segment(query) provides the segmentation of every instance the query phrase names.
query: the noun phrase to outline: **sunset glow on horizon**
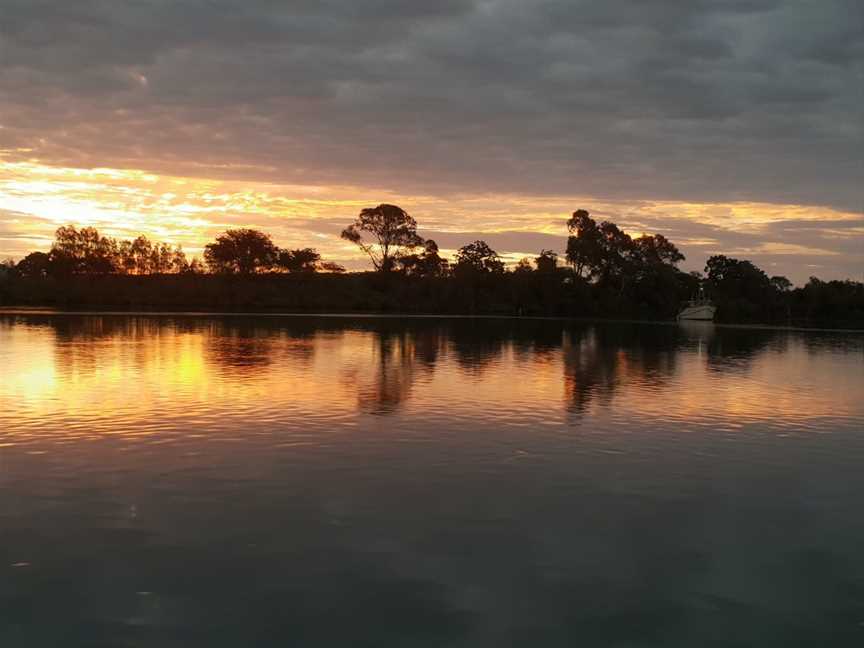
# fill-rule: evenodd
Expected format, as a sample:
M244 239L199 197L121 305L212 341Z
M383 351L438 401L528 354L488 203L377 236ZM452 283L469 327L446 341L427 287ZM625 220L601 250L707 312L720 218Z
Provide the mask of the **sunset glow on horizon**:
M536 196L511 194L397 195L385 190L345 186L299 185L164 175L141 170L104 168L82 169L47 165L34 161L0 162L0 247L3 255L19 259L31 251L49 249L56 228L63 225L94 226L106 235L132 239L140 234L182 246L190 256L200 256L203 246L226 228L251 227L270 233L277 244L287 247L315 247L327 258L353 269L365 269L369 263L355 247L339 238L339 232L364 207L384 202L400 204L418 220L421 233L436 240L447 255L479 236L487 240L511 263L547 248L562 253L566 243L566 220L575 208L587 208L596 218L613 220L634 236L658 232L675 241L688 258L683 267L699 270L708 256L718 254L756 259L771 272L782 273L792 257L807 257L810 262L799 268L784 270L798 282L813 274L843 278L844 269L851 275L855 260L833 246L864 233L864 223L858 214L821 207L744 202L722 204L675 201L612 201L583 196ZM820 231L819 241L803 241L781 231L787 220Z

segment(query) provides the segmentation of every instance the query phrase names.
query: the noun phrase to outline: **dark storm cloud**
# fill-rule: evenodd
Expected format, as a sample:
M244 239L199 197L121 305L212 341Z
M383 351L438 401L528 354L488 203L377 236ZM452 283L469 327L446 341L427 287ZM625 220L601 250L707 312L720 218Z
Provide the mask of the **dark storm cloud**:
M99 0L0 0L1 146L26 148L45 161L67 164L132 166L183 173L198 169L271 176L275 180L373 185L398 190L523 191L721 201L741 199L861 208L861 61L864 56L864 9L858 1L832 0L818 3L621 0L616 2L490 0L413 3L394 1L145 0L122 2Z

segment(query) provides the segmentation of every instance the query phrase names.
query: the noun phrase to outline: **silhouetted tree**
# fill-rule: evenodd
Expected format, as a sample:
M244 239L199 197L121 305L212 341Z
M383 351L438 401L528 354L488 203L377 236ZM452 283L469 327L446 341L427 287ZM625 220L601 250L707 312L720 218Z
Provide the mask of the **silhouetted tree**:
M605 221L598 225L585 210L577 210L568 221L567 225L571 235L568 239L567 260L572 265L577 276L585 276L606 282L614 278L621 280L623 286L627 278L637 277L665 265L672 267L684 259L677 247L660 234L642 236L634 240L614 223Z
M177 273L183 273L188 271L189 263L186 257L185 253L180 245L178 245L172 250L171 257L171 271Z
M812 276L804 287L795 290L789 295L793 310L808 321L820 323L835 323L852 324L858 327L864 326L864 283L847 280L822 281Z
M608 281L614 277L619 278L626 274L631 268L633 242L630 236L618 228L616 224L609 221L603 221L599 227L600 234L599 241L600 252L599 259L599 264L594 270L593 274L599 276L601 281Z
M505 266L499 255L492 249L488 245L485 241L478 240L460 248L457 253L455 270L457 273L464 274L470 273L497 274L503 273Z
M89 227L78 229L73 226L58 227L50 253L46 273L59 276L78 274L159 274L183 272L188 264L181 247L163 243L151 243L145 236L140 236L133 241L124 240L119 242L113 238L102 236L95 228Z
M137 268L133 255L131 251L132 242L128 240L123 240L118 243L118 270L124 274L136 274Z
M670 241L660 234L654 235L644 235L633 240L633 249L636 262L641 265L655 268L662 265L676 266L680 262L685 260L685 256Z
M118 254L117 244L115 240L100 235L94 227L86 227L79 230L72 226L64 226L57 229L55 235L55 241L50 252L53 272L61 274L109 274L118 270L117 264Z
M120 241L118 245L117 264L118 271L128 274L141 275L177 273L185 272L188 267L188 262L183 251L180 246L172 247L169 243L157 242L151 242L147 237L142 235L131 241L126 240Z
M184 270L184 272L191 274L203 274L206 272L206 268L203 262L199 258L195 257L192 260Z
M340 234L342 238L354 243L369 256L376 270L387 272L394 270L397 258L423 244L423 240L417 233L417 223L410 215L398 206L387 204L381 204L376 207L363 209L355 221ZM369 241L364 240L364 236L369 237Z
M566 315L641 318L673 317L682 300L689 298L702 283L717 306L720 321L796 322L846 326L864 326L864 283L811 279L805 287L794 289L786 277L769 277L753 263L716 254L707 261L704 281L699 272L685 273L675 267L684 257L672 243L657 233L633 239L611 222L595 223L586 210L578 210L570 220L567 259L574 269L573 275L591 279L572 281L569 271L557 272L555 252L543 249L534 261L523 258L509 274L499 256L484 241L476 241L459 249L451 280L448 262L442 258L434 241L427 241L421 250L411 253L409 246L420 240L407 213L390 219L392 205L370 210L384 230L380 239L360 243L380 262L375 267L397 269L416 278L406 282L359 273L343 278L323 277L291 283L291 291L277 290L275 281L265 281L238 292L220 279L176 278L169 281L63 280L66 276L118 274L151 275L165 273L200 274L206 269L198 258L188 262L181 248L142 237L123 242L102 235L94 228L61 227L49 253L33 252L18 263L0 263L0 304L92 306L141 306L254 308L260 306L292 309ZM323 262L315 249L279 250L266 234L252 230L230 230L206 247L205 258L215 272L254 273L274 268L299 273L345 271L338 264Z
M276 264L279 254L279 250L273 243L269 235L256 230L246 228L229 230L217 237L216 241L205 246L204 256L207 263L213 272L230 274L234 273L245 274L251 274L269 270Z
M521 275L527 275L533 272L534 268L529 258L524 257L518 261L516 265L513 269L514 274Z
M290 273L313 273L318 269L318 265L321 261L321 256L317 251L311 248L303 248L305 249L290 250L284 249L279 251L277 263L278 267Z
M438 277L445 276L449 270L449 262L439 255L439 248L435 241L430 239L425 241L423 245L423 252L419 254L407 254L400 257L398 262L403 272L410 275L422 277Z
M0 262L0 278L8 278L14 275L18 275L17 265L13 258L8 258Z
M558 256L555 251L543 249L535 260L536 267L538 272L547 274L554 273L557 269L557 262Z
M153 244L143 235L138 237L133 241L125 241L121 242L119 251L122 267L127 274L151 274L153 271Z
M719 314L724 319L734 321L754 321L768 318L778 296L766 273L749 261L736 259L722 255L714 255L707 260L705 268L706 276L706 289L717 304Z
M758 298L771 284L765 272L749 261L736 259L722 255L714 255L707 260L705 268L707 282L712 287L714 292L722 294L742 294Z
M568 238L566 253L566 258L578 277L582 277L584 271L589 277L599 266L602 252L600 243L601 233L595 221L591 219L588 211L583 209L576 210L567 223L568 230L571 234Z
M22 276L27 277L45 277L52 274L52 263L50 255L46 253L37 251L29 254L22 259L15 267L16 271Z
M310 248L292 250L284 249L280 250L275 265L279 268L290 273L313 273L321 271L333 273L339 273L344 272L345 268L335 263L322 261L321 256L315 249Z
M335 262L322 261L319 265L319 270L323 272L335 274L341 274L346 272L345 267Z
M770 281L771 285L779 292L783 293L787 292L791 290L793 286L792 282L784 276L778 276L771 276Z
M155 274L165 274L182 272L186 264L185 255L180 248L172 248L168 243L158 243L153 245L151 255L151 272Z

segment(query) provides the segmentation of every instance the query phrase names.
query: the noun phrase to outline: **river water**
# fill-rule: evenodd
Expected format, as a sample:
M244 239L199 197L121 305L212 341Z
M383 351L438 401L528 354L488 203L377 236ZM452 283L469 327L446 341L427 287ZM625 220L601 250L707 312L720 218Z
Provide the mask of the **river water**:
M0 645L12 647L477 646L864 646L864 334L696 326L592 323L544 320L247 316L8 314L0 314Z

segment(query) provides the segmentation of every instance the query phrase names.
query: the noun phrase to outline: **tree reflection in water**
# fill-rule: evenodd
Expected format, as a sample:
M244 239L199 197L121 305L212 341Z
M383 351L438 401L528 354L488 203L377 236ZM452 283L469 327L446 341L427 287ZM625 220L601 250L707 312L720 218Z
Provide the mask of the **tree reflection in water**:
M490 368L500 365L515 374L531 375L531 369L560 363L567 412L582 416L592 405L609 406L620 389L634 383L651 390L664 390L677 375L682 352L695 352L712 372L742 371L765 349L783 351L790 339L779 330L722 328L708 323L685 322L679 325L622 323L581 323L565 320L473 318L436 319L291 317L84 316L27 316L28 326L47 328L55 335L54 354L58 370L66 375L93 373L104 360L107 348L119 364L138 370L178 353L177 344L194 341L186 355L200 353L200 360L218 375L249 381L272 379L289 362L295 372L307 368L311 375L317 348L329 339L352 340L336 381L356 395L359 411L379 415L392 414L410 400L417 380L431 382L444 360L449 368L455 366L469 381L482 381ZM808 348L816 350L837 342L835 336L807 337ZM327 385L320 385L322 399L328 395Z

